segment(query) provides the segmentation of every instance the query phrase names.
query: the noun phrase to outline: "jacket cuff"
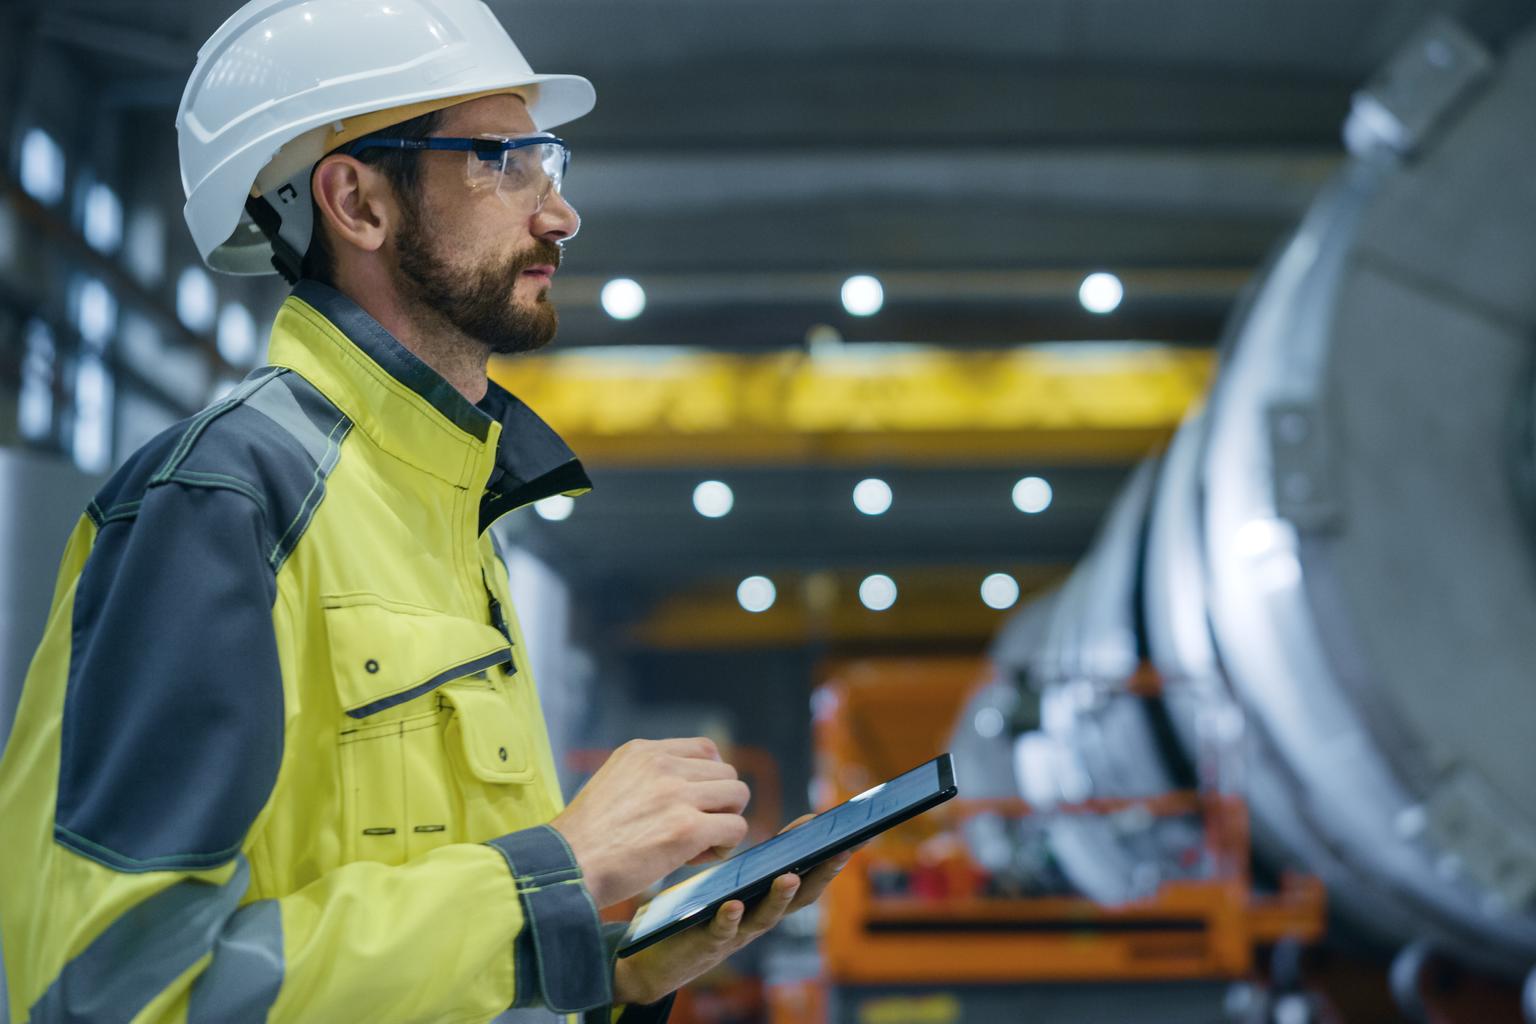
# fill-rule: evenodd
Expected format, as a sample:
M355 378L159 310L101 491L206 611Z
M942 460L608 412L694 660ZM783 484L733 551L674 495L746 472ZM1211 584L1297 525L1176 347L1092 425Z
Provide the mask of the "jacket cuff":
M566 1014L607 1007L612 1001L612 970L597 912L572 852L559 832L546 824L488 841L508 862L526 920L514 943L516 1007L543 1005L555 1013Z

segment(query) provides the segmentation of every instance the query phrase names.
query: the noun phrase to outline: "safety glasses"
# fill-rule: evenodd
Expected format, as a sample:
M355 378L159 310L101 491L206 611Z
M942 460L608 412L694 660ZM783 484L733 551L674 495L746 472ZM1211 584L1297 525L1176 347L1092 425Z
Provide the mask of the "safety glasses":
M423 139L364 137L343 147L342 152L354 156L368 149L393 149L407 151L453 151L466 153L466 180L472 189L494 188L496 196L509 206L531 215L542 209L550 193L560 193L571 153L565 141L549 133L516 137L487 134L474 137L431 137Z

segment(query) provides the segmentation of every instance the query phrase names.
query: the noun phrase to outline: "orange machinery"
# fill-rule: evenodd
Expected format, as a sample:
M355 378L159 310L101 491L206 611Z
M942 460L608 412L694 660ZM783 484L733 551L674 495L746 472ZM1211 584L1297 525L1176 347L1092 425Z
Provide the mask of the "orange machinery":
M957 832L961 822L977 813L1035 814L1024 801L967 801L962 777L960 797L883 835L859 852L825 898L822 949L824 983L857 985L988 984L1042 981L1224 979L1245 977L1255 969L1255 949L1286 939L1307 945L1322 936L1325 909L1322 885L1311 877L1287 876L1276 894L1256 894L1250 881L1247 812L1240 798L1217 793L1172 792L1138 800L1099 800L1050 810L1054 814L1107 814L1140 806L1153 815L1198 814L1211 870L1206 876L1163 884L1151 899L1109 908L1071 894L1031 897L988 895L984 874L971 860ZM987 662L974 658L866 659L835 665L814 701L818 804L826 808L943 751L965 698L990 678ZM821 995L802 986L774 992L775 1019L803 1024L820 1015ZM896 871L912 882L901 895L881 894L876 879ZM1143 674L1127 686L1144 694L1156 681Z

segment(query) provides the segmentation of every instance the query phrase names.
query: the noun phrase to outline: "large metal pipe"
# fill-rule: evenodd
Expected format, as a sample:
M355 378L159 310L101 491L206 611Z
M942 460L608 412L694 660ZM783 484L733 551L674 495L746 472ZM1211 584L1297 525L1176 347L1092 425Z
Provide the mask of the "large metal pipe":
M1536 439L1536 139L1529 127L1536 86L1536 31L1489 43L1443 20L1430 24L1357 99L1346 133L1354 158L1319 198L1231 324L1221 370L1204 412L1186 423L1166 455L1137 472L1086 560L1058 592L1005 628L995 652L1002 673L1040 701L1041 728L1020 731L1013 761L1025 796L1133 795L1209 771L1211 749L1240 752L1241 777L1224 767L1214 784L1238 787L1248 799L1264 859L1321 875L1340 913L1362 931L1401 945L1420 941L1485 965L1523 973L1536 959ZM1063 820L1050 834L1067 875L1088 893L1109 898L1136 894L1135 871L1152 880L1178 873L1181 836L1148 824L1138 832ZM1161 699L1127 702L1123 683L1146 658L1167 683ZM963 721L957 743L983 742Z

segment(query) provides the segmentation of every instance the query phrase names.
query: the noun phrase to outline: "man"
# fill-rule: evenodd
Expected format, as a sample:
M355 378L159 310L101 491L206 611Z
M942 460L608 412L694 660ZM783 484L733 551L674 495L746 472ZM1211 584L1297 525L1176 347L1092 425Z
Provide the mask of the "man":
M534 75L481 0L252 0L204 45L178 115L188 221L203 257L216 269L255 273L267 259L299 283L274 322L269 366L132 456L90 504L67 545L44 639L30 670L0 773L0 813L8 839L0 867L0 933L12 1021L480 1021L523 1006L629 1021L664 1020L670 993L818 895L839 865L780 879L758 906L727 903L713 920L616 964L596 910L637 894L683 864L725 852L742 840L747 789L707 739L626 743L564 808L502 565L487 529L501 514L546 496L588 489L580 462L535 415L485 376L489 354L534 349L551 340L557 320L547 292L579 219L561 193L567 148L545 130L591 109L592 87L579 77Z

